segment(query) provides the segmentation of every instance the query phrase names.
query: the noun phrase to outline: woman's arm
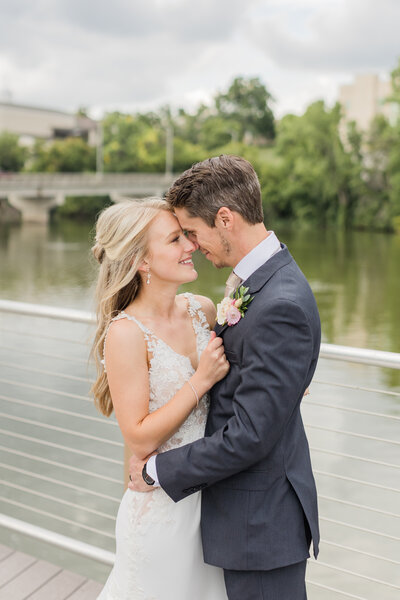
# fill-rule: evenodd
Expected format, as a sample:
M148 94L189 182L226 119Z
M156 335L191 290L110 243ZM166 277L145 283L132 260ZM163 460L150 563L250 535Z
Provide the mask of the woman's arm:
M195 395L187 382L165 405L149 414L149 379L146 344L142 332L134 322L122 320L113 323L109 330L105 346L105 360L107 367L107 376L116 417L125 440L132 451L138 458L145 458L171 437L186 419L197 403ZM202 355L198 368L190 380L200 398L217 381L225 375L229 367L225 357L221 338L212 338Z

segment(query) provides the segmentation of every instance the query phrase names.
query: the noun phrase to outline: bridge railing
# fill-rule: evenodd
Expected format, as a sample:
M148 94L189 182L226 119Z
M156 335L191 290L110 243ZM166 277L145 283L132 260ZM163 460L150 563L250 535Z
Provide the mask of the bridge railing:
M100 183L103 185L130 185L155 184L167 182L169 184L179 175L175 174L153 173L82 173L72 172L74 173L0 173L0 192L4 192L18 190L28 190L31 192L41 186L46 189L55 187L59 189L84 185L97 185Z
M89 343L93 332L94 316L86 312L13 302L2 300L0 306L0 526L110 565L114 559L114 521L123 490L123 441L115 418L106 419L97 413L88 394L94 371L88 360ZM363 600L393 600L399 591L399 466L398 455L400 443L398 437L400 392L393 379L400 368L400 354L322 344L320 362L309 395L303 400L303 411L319 493L320 519L322 537L319 561L309 561L308 578L309 599L317 600L348 598Z

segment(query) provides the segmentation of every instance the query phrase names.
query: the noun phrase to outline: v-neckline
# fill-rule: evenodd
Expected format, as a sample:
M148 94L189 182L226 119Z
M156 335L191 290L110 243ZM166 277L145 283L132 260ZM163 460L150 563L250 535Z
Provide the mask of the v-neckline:
M137 322L142 327L145 332L163 344L176 355L183 358L187 360L194 373L198 367L194 367L191 360L189 356L182 354L178 352L169 344L164 340L158 336L138 319L134 315L130 315L124 310L119 314L126 316L127 318ZM196 348L196 353L199 361L199 356L198 337L195 325L194 318L190 312L190 297L186 293L182 294L185 298L187 302L187 309L186 309L191 321L193 331L195 336Z

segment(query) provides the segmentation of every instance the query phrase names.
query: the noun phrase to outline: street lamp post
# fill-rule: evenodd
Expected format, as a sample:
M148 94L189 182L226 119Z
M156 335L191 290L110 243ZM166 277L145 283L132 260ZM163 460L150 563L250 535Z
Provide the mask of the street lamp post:
M103 126L102 121L98 121L97 126L97 133L96 156L96 173L100 178L103 174L104 167L103 152L103 137L104 139Z
M166 128L166 150L165 173L166 176L172 175L173 171L173 159L174 161L173 152L173 138L174 136L173 131L173 127L170 119L167 119Z

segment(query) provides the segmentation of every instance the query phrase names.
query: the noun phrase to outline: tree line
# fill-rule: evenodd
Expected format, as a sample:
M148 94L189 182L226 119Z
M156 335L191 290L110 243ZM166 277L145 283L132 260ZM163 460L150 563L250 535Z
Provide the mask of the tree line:
M254 165L260 178L266 221L286 220L296 224L308 223L321 226L333 225L337 226L392 231L400 231L400 62L391 74L393 96L387 99L399 108L396 122L390 122L382 115L376 116L368 131L360 131L353 121L343 130L342 107L338 104L330 108L322 101L313 102L300 117L290 114L277 121L272 111L273 98L259 79L237 77L225 92L216 93L209 105L202 104L193 114L181 108L173 115L167 106L155 112L128 114L117 112L106 114L102 120L103 138L103 163L105 172L164 172L167 157L168 135L173 134L173 171L177 173L208 157L225 153L242 155ZM78 136L50 142L36 141L32 148L20 147L17 136L5 132L0 135L0 171L63 172L94 171L96 167L96 150ZM80 201L75 201L65 212L78 209Z

